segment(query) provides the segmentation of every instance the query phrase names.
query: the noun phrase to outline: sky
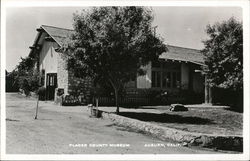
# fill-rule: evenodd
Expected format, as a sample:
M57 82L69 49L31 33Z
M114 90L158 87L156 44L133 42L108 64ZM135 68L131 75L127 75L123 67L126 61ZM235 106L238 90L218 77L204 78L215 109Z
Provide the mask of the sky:
M238 7L152 7L154 16L153 26L157 26L156 33L163 38L165 43L168 44L183 47L198 49L202 49L203 45L202 40L206 40L207 36L204 30L208 24L212 24L226 20L233 16L238 20L242 22L242 10ZM20 58L28 56L30 50L29 48L33 43L37 33L36 29L43 25L47 25L65 28L73 29L72 24L73 23L72 16L76 11L80 11L84 8L82 7L16 7L14 8L6 8L6 65L7 71L12 71L20 61Z

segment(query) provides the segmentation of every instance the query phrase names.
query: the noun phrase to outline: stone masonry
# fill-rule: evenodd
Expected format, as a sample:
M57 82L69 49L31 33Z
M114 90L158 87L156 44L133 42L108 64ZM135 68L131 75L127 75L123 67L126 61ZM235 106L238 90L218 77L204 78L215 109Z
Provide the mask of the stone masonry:
M80 78L76 78L74 75L73 71L68 71L69 73L68 80L68 93L71 94L69 95L80 96L84 104L91 102L91 92L92 82L91 78L85 77L87 78L82 79Z
M66 69L67 65L66 67L66 62L62 54L64 53L58 53L57 62L58 60L57 70L57 74L58 88L60 88L64 89L64 93L67 94L68 94L68 81L69 83L68 76L68 70Z
M80 79L82 78L76 78L72 70L68 70L67 68L67 64L64 56L63 53L58 53L58 67L57 71L58 71L57 75L58 87L57 89L63 89L64 93L64 99L65 97L65 96L69 96L73 98L78 98L80 102L81 103L85 104L90 102L91 100L91 92L92 82L90 78ZM57 99L56 96L55 99Z
M218 135L208 134L193 132L184 131L168 127L159 126L152 123L142 121L134 119L129 118L112 113L99 110L102 118L107 119L109 119L114 122L114 124L118 126L122 126L135 131L138 132L145 133L152 136L160 139L165 141L172 140L173 140L188 146L199 146L207 148L211 148L217 150L217 149L224 150L236 151L241 152L243 151L243 137L241 136L230 136Z

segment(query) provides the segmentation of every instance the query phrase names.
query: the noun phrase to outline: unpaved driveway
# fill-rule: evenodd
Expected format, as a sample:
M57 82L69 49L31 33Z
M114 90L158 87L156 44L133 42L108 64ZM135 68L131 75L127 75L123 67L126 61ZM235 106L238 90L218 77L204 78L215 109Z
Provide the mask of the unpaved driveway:
M17 94L6 94L6 120L7 124L6 143L6 153L9 154L98 154L146 154L162 154L185 153L215 153L217 152L197 149L192 149L180 146L176 143L170 142L164 142L142 134L131 132L123 128L115 126L108 120L93 118L89 118L89 112L86 107L80 106L70 106L64 107L55 105L51 102L40 102L39 107L38 120L33 119L35 114L36 100L32 98L27 98Z

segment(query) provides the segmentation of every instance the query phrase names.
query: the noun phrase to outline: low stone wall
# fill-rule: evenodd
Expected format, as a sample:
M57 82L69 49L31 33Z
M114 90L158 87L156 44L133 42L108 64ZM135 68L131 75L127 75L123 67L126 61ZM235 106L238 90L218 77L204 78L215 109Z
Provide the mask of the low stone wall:
M191 146L199 146L209 148L225 150L230 150L242 152L243 150L243 138L239 136L218 136L206 134L191 132L179 130L172 128L165 127L133 119L121 116L103 111L101 111L102 115L102 117L106 119L110 119L112 121L117 125L129 128L138 132L140 132L145 133L158 138L162 140L172 140Z

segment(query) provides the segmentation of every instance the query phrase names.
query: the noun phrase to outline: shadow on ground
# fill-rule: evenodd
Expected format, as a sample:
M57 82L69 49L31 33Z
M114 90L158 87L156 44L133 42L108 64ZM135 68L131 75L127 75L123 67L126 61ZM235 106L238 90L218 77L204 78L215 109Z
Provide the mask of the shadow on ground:
M126 117L127 117L143 121L150 122L170 123L177 123L194 124L213 124L213 122L211 120L203 118L197 117L186 117L178 115L162 113L162 114L153 113L135 112L120 112L119 115Z
M224 110L227 110L239 113L243 113L243 108L233 107L229 107L231 108L224 108Z
M158 108L150 106L133 106L129 105L131 106L122 106L122 108L129 109L158 109Z
M167 110L168 110L172 107L169 105L161 105L157 106L122 106L122 108L129 109L155 109L164 111Z
M6 117L6 121L12 121L19 122L20 120L13 119L7 118Z

